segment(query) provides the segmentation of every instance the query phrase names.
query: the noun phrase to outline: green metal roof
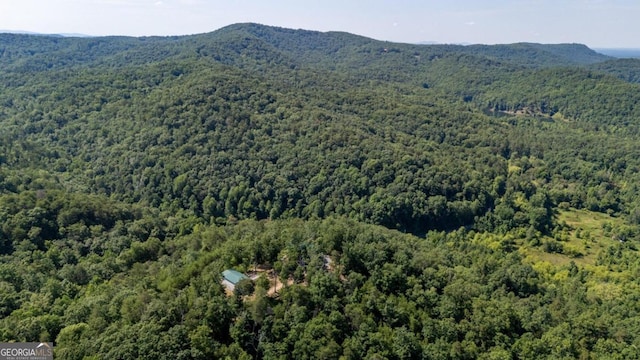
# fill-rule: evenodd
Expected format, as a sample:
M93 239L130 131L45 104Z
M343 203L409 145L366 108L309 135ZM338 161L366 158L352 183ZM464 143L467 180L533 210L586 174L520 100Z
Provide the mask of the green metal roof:
M237 271L228 269L223 271L222 274L224 278L225 279L231 283L235 285L236 284L240 281L244 279L250 279L247 276Z

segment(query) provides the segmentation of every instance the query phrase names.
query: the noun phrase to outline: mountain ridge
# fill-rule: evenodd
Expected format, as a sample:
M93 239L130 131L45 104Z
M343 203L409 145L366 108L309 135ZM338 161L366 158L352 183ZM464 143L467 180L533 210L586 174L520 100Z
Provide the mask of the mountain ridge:
M242 34L251 35L281 51L291 52L293 56L311 53L335 54L341 47L347 44L351 47L369 51L383 51L390 48L395 51L415 52L416 56L427 56L431 53L446 52L467 53L502 60L509 58L513 61L538 55L528 66L548 66L551 62L555 65L568 64L584 64L610 60L604 55L599 55L583 45L571 44L558 44L550 45L527 43L520 43L504 45L414 45L381 41L343 32L324 32L305 30L295 30L248 23L230 25L208 33L192 35L157 37L126 37L120 36L77 38L63 38L59 36L45 35L12 34L22 36L42 36L39 46L50 51L63 51L65 43L69 46L79 40L79 44L89 44L102 43L111 39L121 39L123 46L109 49L110 54L126 51L128 47L124 44L133 44L145 42L153 42L157 45L171 46L177 43L189 48L189 43L193 46L201 46L208 41L224 41L226 36L238 37ZM5 35L4 48L9 47L12 39ZM21 46L28 46L28 42L22 41ZM429 53L424 53L424 49L430 49ZM357 49L350 49L353 54ZM49 39L48 45L44 39ZM508 50L509 54L503 53Z
M31 37L27 35L5 35L0 62L5 62L0 102L13 105L5 110L20 126L11 128L15 139L7 135L7 144L36 137L43 155L55 148L66 156L57 161L44 157L42 166L67 168L66 162L87 165L87 173L75 173L93 190L128 201L186 204L193 195L198 215L257 217L278 217L290 212L299 216L332 212L328 199L343 196L359 200L342 204L341 213L353 212L359 218L418 233L435 228L446 228L467 225L493 208L499 194L488 195L479 189L457 196L466 180L458 179L453 190L440 189L439 185L417 185L409 191L395 189L407 197L402 204L381 190L395 186L391 178L379 181L376 188L349 183L353 188L335 186L318 193L304 185L322 170L338 184L345 175L332 164L343 164L364 176L364 154L346 151L345 141L323 141L322 136L335 140L339 130L371 145L378 141L390 145L400 138L426 150L429 138L445 146L457 147L464 135L444 129L446 121L431 128L422 123L429 116L461 119L452 126L488 127L504 135L499 122L487 121L482 112L532 112L549 118L558 114L583 126L624 125L631 131L640 125L634 116L638 113L635 86L605 75L591 75L585 68L567 69L569 58L579 67L594 54L583 45L445 46L421 46L383 42L345 33L285 29L252 24L235 24L211 33L191 36L138 38L116 37L81 39ZM251 156L235 154L237 169L224 162L222 152L214 152L221 169L207 170L206 150L192 144L183 149L175 144L201 136L216 139L217 150L225 151L248 145ZM282 170L296 175L286 146L289 131L299 132L310 125L318 133L307 133L304 143L290 145L305 158L307 169L284 182L265 181L264 174ZM608 102L595 102L587 114L566 99L579 99L580 104L594 101L599 93L577 93L577 88L593 88L601 84L628 95L616 99L624 110L605 120L602 116L613 113ZM166 140L146 139L157 151L147 162L113 163L126 146L135 148L136 157L149 158L131 134L169 131ZM176 191L167 179L148 180L143 163L156 164L182 159L169 174L183 179L190 191ZM458 204L439 215L426 199L438 196ZM268 162L259 169L252 168L260 160L262 143L275 142ZM501 147L507 155L515 150L494 138L485 145L483 156L490 158L491 149ZM95 131L98 124L107 124L103 132L110 140L97 148L89 143L99 139ZM111 168L122 168L128 180L139 186L125 186ZM38 104L44 115L33 117L20 111ZM299 190L271 199L284 183ZM503 157L495 170L483 170L494 178L505 169ZM322 166L308 161L319 155L331 160ZM410 145L395 147L399 154L410 156ZM229 196L228 190L241 187L244 197ZM377 207L381 198L390 203L388 213ZM365 104L372 101L385 106L368 111ZM328 148L304 148L313 143L326 143ZM411 204L410 198L426 197L423 204ZM199 126L218 131L198 135ZM431 172L422 160L414 160L423 171ZM312 118L327 120L331 127L323 127L324 121L307 123ZM204 179L213 175L221 181L214 185ZM19 156L6 161L16 165L21 162ZM242 208L249 198L254 210ZM468 163L452 155L450 162ZM393 118L404 119L390 128ZM157 181L164 183L161 191L154 185ZM267 137L280 127L276 138ZM318 90L324 94L320 100L314 95ZM72 136L72 132L83 132L83 137ZM163 171L156 167L152 172L156 176ZM414 138L419 130L425 139ZM191 169L178 164L194 163ZM224 178L230 171L238 177ZM563 81L576 85L563 88ZM393 108L404 108L404 115ZM270 190L261 194L260 186ZM541 55L531 60L530 54Z

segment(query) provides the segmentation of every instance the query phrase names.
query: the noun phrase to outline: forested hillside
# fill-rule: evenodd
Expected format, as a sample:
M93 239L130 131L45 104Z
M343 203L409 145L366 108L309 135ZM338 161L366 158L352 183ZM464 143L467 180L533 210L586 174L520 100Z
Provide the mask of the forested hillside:
M490 46L418 45L388 43L339 32L324 33L239 23L207 34L176 37L123 38L67 38L0 33L0 341L53 341L58 359L360 358L507 359L632 359L640 356L638 249L640 214L640 149L636 146L640 123L640 88L636 60L615 60L577 44L519 44ZM226 293L220 282L223 269L254 273L257 279Z

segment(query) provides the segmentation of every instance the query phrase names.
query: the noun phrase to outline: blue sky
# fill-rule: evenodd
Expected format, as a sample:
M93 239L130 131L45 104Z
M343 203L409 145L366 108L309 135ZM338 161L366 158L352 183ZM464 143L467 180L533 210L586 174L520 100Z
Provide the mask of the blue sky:
M47 33L79 33L91 35L178 35L208 32L233 23L242 22L255 22L269 25L325 31L336 30L349 32L382 40L415 43L425 41L444 43L483 43L487 44L520 42L559 43L576 42L599 48L640 48L640 0L470 0L321 0L125 0L0 0L0 30L20 30Z

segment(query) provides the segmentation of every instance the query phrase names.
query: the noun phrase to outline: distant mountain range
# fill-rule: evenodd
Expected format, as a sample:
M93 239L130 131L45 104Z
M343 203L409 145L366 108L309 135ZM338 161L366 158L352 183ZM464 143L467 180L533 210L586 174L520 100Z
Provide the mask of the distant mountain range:
M0 33L17 34L35 35L48 36L70 37L93 37L90 35L83 34L77 33L67 33L53 34L49 34L34 32L18 30L0 30Z
M598 53L617 58L640 58L640 49L636 48L592 48ZM31 35L50 36L61 37L84 38L90 38L96 36L79 33L43 33L20 30L12 30L0 29L0 34L22 34ZM432 40L425 41L421 41L414 44L419 45L452 45L465 46L476 45L483 46L483 44L475 44L467 42L455 43L444 43Z
M628 48L598 48L594 50L602 54L618 58L640 58L640 49Z
M616 58L640 58L640 48L591 48L595 51L601 54L609 56ZM415 44L418 45L443 45L446 44L441 42L435 41L421 41ZM474 44L466 42L461 43L447 44L448 45L458 45L465 46L474 45Z

